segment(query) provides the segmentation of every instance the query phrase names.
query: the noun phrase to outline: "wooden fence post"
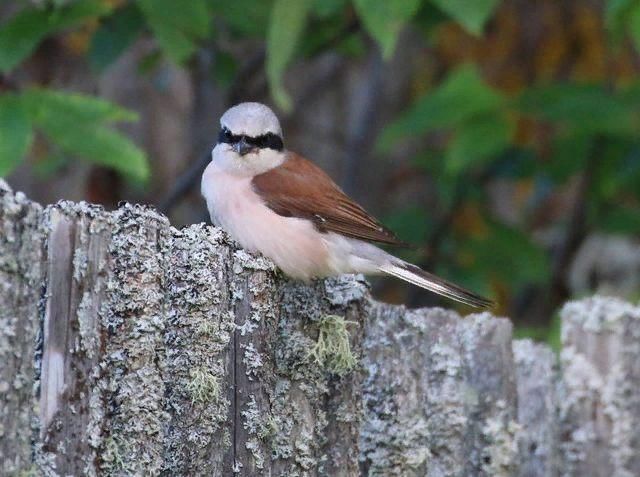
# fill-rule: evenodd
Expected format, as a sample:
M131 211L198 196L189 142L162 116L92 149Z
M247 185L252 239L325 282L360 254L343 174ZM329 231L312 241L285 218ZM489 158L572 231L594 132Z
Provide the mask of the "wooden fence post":
M558 420L558 400L557 393L558 379L557 356L547 345L525 339L513 341L513 348L516 370L516 379L518 395L518 425L519 469L517 475L521 477L556 477L560 475L560 426Z
M36 346L39 340L40 320L40 302L42 294L44 230L42 226L42 208L28 201L22 193L13 195L4 181L0 180L0 475L31 467L33 449L31 424L37 417L37 405L34 391L40 372L36 351Z
M0 182L0 398L0 475L29 471L51 475L230 475L352 475L357 471L361 373L355 369L337 373L313 352L326 319L357 321L366 315L367 285L353 277L322 281L309 286L287 283L268 261L237 249L219 229L197 225L178 231L152 209L127 204L111 213L91 205L63 202L43 210ZM349 347L358 354L363 328L361 324L351 330Z
M562 375L560 401L560 414L562 427L564 468L566 475L575 476L589 475L630 477L640 475L640 308L615 298L594 297L589 299L569 303L562 309L562 350L561 355Z
M0 475L62 475L417 476L640 476L640 308L613 298L596 297L566 304L563 315L561 363L547 345L513 339L511 322L485 313L463 317L443 309L410 310L373 301L362 277L348 276L303 284L287 281L268 260L241 250L219 229L199 224L178 231L153 209L127 204L110 213L90 204L64 202L43 208L14 192L0 179Z
M364 475L381 476L391 475L404 476L440 475L445 476L476 475L513 475L517 458L516 390L513 357L511 347L511 323L505 319L496 319L487 314L472 315L463 319L455 313L441 309L407 310L402 307L376 305L369 319L365 347L364 365L368 372L364 387L365 416L361 440Z

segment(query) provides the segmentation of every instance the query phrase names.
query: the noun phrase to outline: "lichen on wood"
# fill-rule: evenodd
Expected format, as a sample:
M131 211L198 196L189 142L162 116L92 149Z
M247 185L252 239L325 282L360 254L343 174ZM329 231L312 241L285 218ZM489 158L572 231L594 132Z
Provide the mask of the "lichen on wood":
M523 477L536 476L556 477L560 473L560 426L558 420L558 398L556 390L559 378L556 354L546 344L536 343L529 339L514 340L513 348L516 370L516 378L518 398L518 423L521 429L518 433L519 461L518 475Z
M627 477L640 475L640 307L629 304L619 298L596 297L566 304L562 311L562 341L561 364L562 372L560 410L562 433L566 437L562 444L565 474L573 476L586 475L613 475Z
M0 475L66 475L413 476L473 476L640 475L640 308L616 299L597 297L568 304L564 309L560 367L547 345L511 340L511 322L485 313L466 316L442 309L411 310L374 301L362 276L346 276L307 283L287 281L268 259L241 249L221 230L201 223L178 230L152 208L126 204L111 213L87 203L62 202L42 209L0 181Z
M42 221L42 207L32 203L21 193L13 194L6 184L0 179L0 474L7 475L31 468L33 430L31 425L37 418L37 396L35 389L40 370L36 351L39 347L42 286L44 275L44 243L45 231Z
M220 229L200 224L176 231L165 218L148 207L125 204L112 213L88 204L64 202L42 209L1 182L0 211L2 234L0 240L1 306L0 353L7 358L0 366L2 472L15 473L35 467L44 475L227 475L235 469L242 475L332 475L335 469L357 470L357 437L359 418L358 373L346 373L340 378L306 361L306 351L318 336L319 317L334 313L353 319L361 319L367 296L360 279L344 278L306 285L286 282L267 259L239 249ZM351 336L352 348L357 351L361 333Z
M437 475L447 476L470 475L511 475L516 467L516 394L511 347L511 324L505 319L495 319L486 314L472 315L464 319L455 313L439 309L412 310L386 305L375 305L367 326L364 365L368 372L364 387L365 416L361 436L362 469L365 475L396 475L400 476Z
M309 359L333 373L342 375L354 369L357 364L357 360L354 356L351 350L348 326L358 324L357 322L344 320L342 317L335 315L327 315L321 319L318 325L318 337L316 342L310 350L308 355Z

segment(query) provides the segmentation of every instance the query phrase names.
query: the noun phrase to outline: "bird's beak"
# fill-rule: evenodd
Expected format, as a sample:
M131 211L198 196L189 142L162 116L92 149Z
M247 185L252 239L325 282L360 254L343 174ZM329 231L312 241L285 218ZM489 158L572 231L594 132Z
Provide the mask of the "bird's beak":
M238 142L233 145L233 150L240 155L243 156L250 152L254 149L253 145L247 143L244 137L242 137Z

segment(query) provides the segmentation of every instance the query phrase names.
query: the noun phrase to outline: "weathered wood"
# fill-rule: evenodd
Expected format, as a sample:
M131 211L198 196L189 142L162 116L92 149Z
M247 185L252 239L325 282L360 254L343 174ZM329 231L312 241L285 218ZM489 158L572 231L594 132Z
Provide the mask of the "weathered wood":
M61 475L419 476L472 476L640 475L640 309L616 299L594 298L568 304L563 311L563 348L560 368L547 345L511 340L511 322L485 314L464 317L442 309L409 310L372 301L361 277L348 276L303 284L286 281L268 260L239 249L220 229L199 224L178 231L151 208L126 204L112 213L88 204L64 202L42 209L0 181L0 475Z
M0 179L0 475L10 475L24 469L31 469L32 445L32 424L36 419L37 410L36 399L36 386L40 372L37 355L39 347L38 338L40 332L39 307L42 294L44 234L42 226L42 208L29 202L21 192L14 195L4 182Z
M47 209L44 216L44 223L47 228L46 260L43 264L46 270L41 369L38 430L40 447L37 454L41 469L48 474L79 475L89 471L98 457L96 443L102 423L102 409L99 392L95 387L99 380L101 352L104 341L99 324L99 308L103 300L106 284L106 251L111 224L100 208L83 204L62 203Z
M562 375L560 405L563 441L564 469L566 476L617 476L628 477L640 475L640 308L614 298L595 297L566 304L562 311L562 347L561 357Z
M376 305L369 319L365 347L364 367L369 371L364 387L365 418L361 437L362 469L364 475L385 476L389 475L406 476L431 475L440 476L482 475L487 476L512 475L516 466L516 391L511 343L511 325L508 320L491 318L488 314L472 315L463 319L455 313L439 309L409 310L400 307Z
M289 283L276 273L271 262L238 249L220 229L198 225L179 231L170 227L166 219L149 208L126 204L111 214L95 206L65 202L42 209L2 184L0 257L1 261L0 395L2 399L0 449L4 473L34 470L45 475L229 475L235 472L240 475L353 475L357 471L361 373L356 370L339 375L327 369L311 355L325 316L336 315L351 321L363 320L368 296L366 283L352 277L317 282L309 286ZM351 350L359 354L362 325L351 332ZM42 328L41 345L36 344L36 333Z
M167 329L165 334L166 354L166 381L165 408L171 416L165 433L164 473L168 475L224 475L225 453L229 454L228 468L233 458L231 452L232 432L227 423L234 390L231 382L225 383L226 376L232 377L232 368L227 360L227 352L234 333L234 317L229 305L231 298L228 277L231 252L220 230L198 225L181 231L173 231L170 245L173 251L167 265L168 296Z
M558 419L557 384L557 357L548 346L527 339L513 341L513 349L516 368L516 378L518 398L518 425L519 469L517 475L524 477L556 477L560 471L560 433Z

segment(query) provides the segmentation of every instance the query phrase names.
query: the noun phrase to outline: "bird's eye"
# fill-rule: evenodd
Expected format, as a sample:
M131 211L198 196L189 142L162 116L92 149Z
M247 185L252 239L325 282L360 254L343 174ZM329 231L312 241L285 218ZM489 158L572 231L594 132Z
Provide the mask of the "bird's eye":
M218 141L220 143L232 143L234 139L234 137L230 131L226 128L222 128L219 134Z
M266 147L265 136L259 136L255 138L252 141L255 146L259 148L263 148Z
M281 138L277 135L272 133L268 133L268 134L261 137L262 141L262 147L270 148L279 151L283 149L283 143Z

